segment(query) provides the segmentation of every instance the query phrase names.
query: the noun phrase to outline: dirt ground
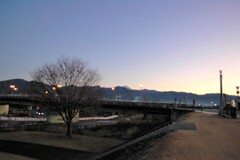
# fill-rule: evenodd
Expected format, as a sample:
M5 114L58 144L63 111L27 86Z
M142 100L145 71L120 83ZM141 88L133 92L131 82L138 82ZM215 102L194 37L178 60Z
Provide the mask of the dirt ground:
M179 130L165 136L159 139L150 142L148 149L144 150L144 154L134 153L136 154L131 156L139 160L240 160L240 119L223 118L216 114L198 113L192 113L185 115L178 120L182 123L189 122L195 123L197 130ZM136 156L139 154L141 156Z

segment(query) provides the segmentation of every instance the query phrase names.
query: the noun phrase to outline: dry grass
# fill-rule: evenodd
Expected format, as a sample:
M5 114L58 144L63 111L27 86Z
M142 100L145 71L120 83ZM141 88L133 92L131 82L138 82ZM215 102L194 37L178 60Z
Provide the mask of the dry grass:
M24 131L22 132L0 132L0 140L9 140L16 141L33 143L38 144L42 144L46 145L59 147L73 149L90 152L101 152L108 149L120 144L123 143L123 140L108 138L102 138L85 136L77 135L73 135L73 140L71 140L65 137L64 134L60 133L37 132L28 132Z

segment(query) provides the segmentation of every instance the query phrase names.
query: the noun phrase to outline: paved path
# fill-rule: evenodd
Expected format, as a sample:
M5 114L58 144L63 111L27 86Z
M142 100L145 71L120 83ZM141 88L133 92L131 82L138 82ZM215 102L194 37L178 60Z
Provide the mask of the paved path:
M150 148L144 151L146 153L143 155L134 157L141 160L240 160L240 119L235 119L225 118L221 117L216 114L198 113L190 113L180 118L180 123L194 123L196 127L196 130L179 130L168 135L164 137L151 142Z

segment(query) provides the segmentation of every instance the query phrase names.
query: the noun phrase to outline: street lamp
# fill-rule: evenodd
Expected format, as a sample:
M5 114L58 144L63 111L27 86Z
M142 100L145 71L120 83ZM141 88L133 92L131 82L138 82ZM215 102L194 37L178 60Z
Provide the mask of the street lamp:
M57 86L57 88L62 88L62 85L59 84L55 86Z
M141 91L141 95L141 102L143 102L143 91ZM143 89L143 85L141 84L139 85L140 89L141 90Z
M51 85L53 86L52 89L54 90L58 90L56 89L62 88L62 85L58 84L56 85Z
M115 87L110 88L112 89L113 95L113 102L115 100L114 96L115 97L114 95Z
M236 86L237 91L236 92L237 94L236 107L238 111L240 110L239 105L239 86Z
M62 88L62 85L58 84L56 85L52 85L52 90L56 91L55 92L55 96L57 97L58 96L57 92L57 88L58 89ZM46 92L45 91L45 93L46 93Z
M223 97L223 93L222 80L222 70L219 70L220 76L220 98L219 111L219 115L222 115L223 113L224 104Z
M10 85L10 88L13 89L15 88L15 85Z
M211 102L211 107L213 107L213 102L211 100L210 104Z
M13 95L13 91L17 91L18 89L15 85L11 85L9 86L12 91L12 93Z
M236 86L237 92L236 90L237 96L237 100L239 97L239 86Z

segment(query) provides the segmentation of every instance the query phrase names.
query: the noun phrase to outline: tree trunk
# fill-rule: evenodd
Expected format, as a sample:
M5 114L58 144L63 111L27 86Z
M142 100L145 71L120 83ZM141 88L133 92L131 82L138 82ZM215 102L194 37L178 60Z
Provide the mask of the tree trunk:
M67 125L67 132L66 136L71 139L72 139L71 125L71 121L66 123Z

